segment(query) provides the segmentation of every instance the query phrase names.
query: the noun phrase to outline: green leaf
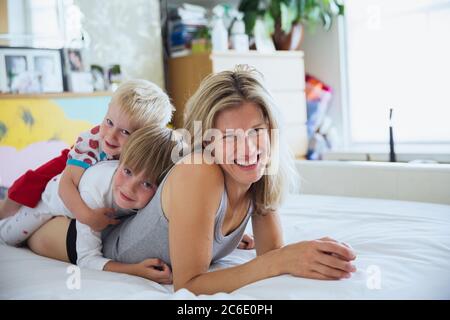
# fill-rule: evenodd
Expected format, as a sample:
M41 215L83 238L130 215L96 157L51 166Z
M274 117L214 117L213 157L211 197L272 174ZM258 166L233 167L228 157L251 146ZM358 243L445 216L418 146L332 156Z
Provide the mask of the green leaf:
M246 13L243 20L244 20L246 32L246 34L251 35L253 34L253 30L255 25L256 20L258 16L258 12L256 11L248 11L250 12L246 12Z
M247 12L256 11L258 10L258 7L260 0L242 0L239 5L238 10L245 13Z

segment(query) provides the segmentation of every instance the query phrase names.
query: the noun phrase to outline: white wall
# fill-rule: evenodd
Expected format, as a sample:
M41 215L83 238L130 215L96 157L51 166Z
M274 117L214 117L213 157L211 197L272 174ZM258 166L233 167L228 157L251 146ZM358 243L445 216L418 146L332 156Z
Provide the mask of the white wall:
M339 32L338 21L335 20L330 31L327 32L318 27L314 33L306 32L302 48L304 51L305 69L306 73L313 75L328 85L333 89L333 97L328 114L332 117L334 125L338 132L342 140L345 133L343 123L345 116L345 112L342 101L343 97L342 90L344 89L342 85L342 76L345 75L345 70L341 70L340 60L341 60L339 49Z
M122 72L125 78L143 78L154 82L160 86L164 86L162 47L159 0L152 0L75 0L75 4L79 6L84 16L83 25L91 39L90 48L86 52L86 57L89 64L97 64L105 66L112 64L120 64Z
M8 0L7 4L8 18L8 32L12 34L24 34L28 32L26 28L25 1L23 0Z

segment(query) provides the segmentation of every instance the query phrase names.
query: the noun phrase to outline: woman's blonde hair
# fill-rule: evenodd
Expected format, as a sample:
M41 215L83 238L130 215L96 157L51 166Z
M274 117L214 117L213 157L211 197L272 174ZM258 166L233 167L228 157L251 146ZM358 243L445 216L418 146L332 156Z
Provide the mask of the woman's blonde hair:
M134 79L123 82L114 93L111 102L114 103L120 107L121 111L128 115L131 122L139 128L148 125L153 125L166 126L171 119L173 111L175 110L167 94L159 87L155 84L149 81L141 79Z
M294 165L293 157L289 150L285 141L278 113L278 109L270 94L263 84L261 74L254 69L244 65L239 65L232 71L225 71L207 76L201 83L199 88L187 102L184 127L188 130L192 139L205 131L214 127L217 115L225 109L239 107L246 103L253 103L260 107L269 126L271 158L271 164L276 166L275 174L265 175L251 186L251 192L255 208L255 213L264 214L276 210L281 203L285 194L290 187L295 188L297 183L297 172ZM278 129L278 139L272 139L272 129ZM192 150L198 150L200 146L191 141ZM201 126L194 127L194 121L201 121Z
M181 147L183 143L179 135L174 134L174 130L166 127L154 126L146 126L133 132L125 145L120 157L120 163L127 167L133 172L137 174L143 173L151 182L159 185L166 174L174 164L171 155L173 150Z

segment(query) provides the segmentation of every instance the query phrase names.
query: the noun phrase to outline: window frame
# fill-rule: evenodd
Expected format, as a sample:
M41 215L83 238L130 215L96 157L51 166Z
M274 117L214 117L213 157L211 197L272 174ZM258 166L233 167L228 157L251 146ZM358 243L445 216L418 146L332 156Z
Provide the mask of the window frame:
M388 140L386 143L370 142L357 142L352 139L351 124L351 111L352 107L350 101L350 82L348 64L348 27L347 15L337 17L338 37L338 50L339 62L341 73L340 78L341 86L341 101L340 101L342 113L341 118L342 130L341 134L342 138L342 147L328 152L324 157L333 160L359 160L388 161L389 157L389 149ZM398 161L411 161L419 158L424 159L428 159L440 162L450 163L450 140L448 143L436 142L395 142L396 153L400 156ZM395 141L395 127L394 129L394 143Z

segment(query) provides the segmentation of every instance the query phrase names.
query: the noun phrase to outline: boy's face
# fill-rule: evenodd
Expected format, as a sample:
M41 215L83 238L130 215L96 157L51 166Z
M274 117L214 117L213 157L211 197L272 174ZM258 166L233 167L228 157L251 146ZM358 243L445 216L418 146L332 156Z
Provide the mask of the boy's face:
M108 111L100 127L100 136L101 140L102 148L106 154L112 157L116 157L120 156L121 151L125 143L128 139L131 133L138 128L133 126L128 116L122 112L119 106L115 103L111 102L109 106Z
M113 183L113 194L115 203L122 209L140 209L146 206L156 192L157 186L146 178L142 173L137 174L123 164L121 164L118 168L114 176Z

